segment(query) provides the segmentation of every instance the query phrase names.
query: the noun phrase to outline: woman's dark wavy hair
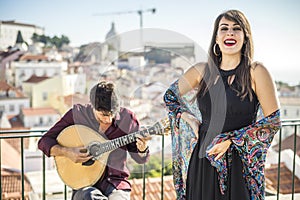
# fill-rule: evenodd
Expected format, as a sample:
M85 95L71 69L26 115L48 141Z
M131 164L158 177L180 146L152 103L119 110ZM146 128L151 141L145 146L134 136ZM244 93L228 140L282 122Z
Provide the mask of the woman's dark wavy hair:
M218 56L215 55L213 49L216 42L216 38L219 26L220 21L223 17L228 20L232 21L238 24L242 29L244 33L244 43L241 50L241 60L240 65L237 69L235 76L235 80L239 88L234 88L237 92L238 96L240 96L243 100L248 94L251 101L253 97L251 85L251 79L250 70L251 64L253 57L253 43L250 25L247 19L244 14L240 11L236 10L228 10L218 16L215 21L214 26L213 33L208 53L209 59L208 58L207 68L204 75L199 87L200 93L204 95L208 90L214 83L219 73L218 69L222 60L222 54L217 44L216 52L218 52Z
M120 108L119 98L115 90L115 85L112 83L104 81L101 81L93 87L90 91L90 102L94 108L98 111L100 111L109 112L114 114L118 112L119 112Z

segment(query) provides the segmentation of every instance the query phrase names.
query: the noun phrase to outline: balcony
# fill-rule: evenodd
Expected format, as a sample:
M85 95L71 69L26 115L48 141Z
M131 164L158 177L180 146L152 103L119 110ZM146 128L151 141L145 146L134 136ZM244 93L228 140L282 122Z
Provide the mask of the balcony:
M50 200L59 199L70 199L71 189L66 186L61 182L55 170L53 170L53 161L45 156L40 152L30 153L28 149L37 147L32 146L42 135L47 130L15 130L3 131L0 131L0 164L2 167L0 172L1 180L0 200L13 200L24 199L33 200L46 199ZM274 139L272 147L273 152L268 153L266 168L265 172L266 176L266 200L278 200L295 199L300 198L300 161L299 157L300 153L300 139L299 135L300 119L294 120L282 120L282 127ZM132 200L139 199L159 199L164 200L175 199L175 193L172 180L172 176L163 176L156 178L147 177L147 172L145 172L145 165L143 165L142 172L142 179L131 179L132 187ZM164 145L165 138L162 137L161 148L162 146L161 158L162 162L161 171L163 175L165 167L163 162L165 158ZM18 170L6 167L3 163L10 163L15 166ZM29 165L34 171L28 171ZM10 145L14 146L15 150L11 150Z

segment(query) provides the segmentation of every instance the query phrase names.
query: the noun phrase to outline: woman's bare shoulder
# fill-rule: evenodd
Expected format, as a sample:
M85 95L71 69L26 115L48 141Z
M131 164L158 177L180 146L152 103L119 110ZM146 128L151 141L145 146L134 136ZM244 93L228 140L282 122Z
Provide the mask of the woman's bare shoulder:
M252 80L254 81L258 78L262 78L267 75L268 76L270 76L268 69L265 67L263 63L256 61L251 64L250 71Z
M198 62L200 63L195 63L197 64L193 65L193 69L194 68L202 72L204 71L207 66L207 63L205 62Z

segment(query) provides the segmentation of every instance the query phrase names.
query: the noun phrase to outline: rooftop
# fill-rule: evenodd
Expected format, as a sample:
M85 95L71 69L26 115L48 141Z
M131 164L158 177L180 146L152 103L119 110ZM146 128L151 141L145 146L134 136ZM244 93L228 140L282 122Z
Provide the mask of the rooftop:
M50 108L46 107L48 108L22 108L22 111L23 115L28 116L35 116L35 115L39 116L44 115L48 115L59 114L58 111L53 108L49 107Z
M280 166L280 177L279 192L282 194L287 194L292 193L292 172L286 167L284 163L281 163ZM268 191L270 193L276 194L277 190L277 185L278 185L277 181L278 173L278 164L271 164L271 166L270 167L265 169L266 183L266 191ZM295 175L294 189L295 193L300 193L300 180Z
M145 182L146 182L146 187L145 192L146 200L162 199L161 198L161 177L156 177L158 178L147 178ZM164 189L163 187L164 200L172 200L176 199L176 197L175 188L174 188L172 175L170 176L164 176ZM143 189L142 191L143 185L143 180L141 179L132 179L130 181L132 185L131 199L134 200L141 200L143 196Z
M296 134L293 134L289 136L282 141L281 146L281 151L286 150L284 149L289 149L294 150L294 135ZM296 138L296 149L297 155L299 155L300 157L300 136L297 135ZM273 149L278 152L279 150L279 144L277 144L273 146Z
M28 83L38 83L43 81L47 79L49 79L49 77L45 76L40 76L32 75L30 78L23 82Z
M37 55L26 54L22 55L19 59L21 61L48 61L48 57L45 55Z
M10 98L23 98L24 96L24 94L18 89L12 86L5 81L0 81L0 90L1 94L0 95L1 97Z
M1 168L1 180L2 196L1 200L21 200L22 195L21 194L22 189L21 186L21 181L22 181L20 172L14 171L7 169ZM25 194L25 199L28 199L28 193L33 190L28 180L25 175L25 182L24 186Z

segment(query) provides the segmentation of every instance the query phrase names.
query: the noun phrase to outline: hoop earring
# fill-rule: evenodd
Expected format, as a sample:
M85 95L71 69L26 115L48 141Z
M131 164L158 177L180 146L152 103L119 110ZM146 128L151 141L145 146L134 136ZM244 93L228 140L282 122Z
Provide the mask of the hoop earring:
M217 53L216 49L217 43L215 43L213 47L213 51L214 55L218 57L220 54L221 53Z

